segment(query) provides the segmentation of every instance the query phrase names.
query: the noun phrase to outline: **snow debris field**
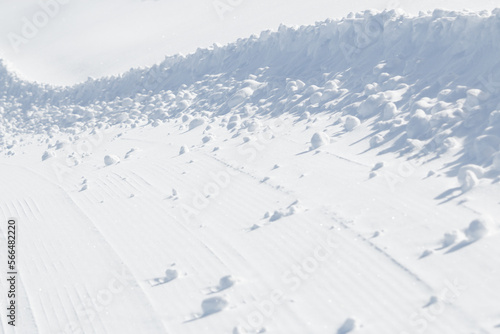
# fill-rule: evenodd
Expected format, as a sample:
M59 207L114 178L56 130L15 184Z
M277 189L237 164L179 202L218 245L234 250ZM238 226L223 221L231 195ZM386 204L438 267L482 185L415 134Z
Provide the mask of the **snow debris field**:
M278 333L282 334L325 333L500 333L500 42L500 8L491 12L457 12L441 10L410 16L400 11L366 12L295 28L283 27L224 46L215 45L186 56L168 57L158 65L65 87L23 81L0 63L0 207L2 246L7 240L7 220L13 216L18 222L18 333ZM9 331L6 307L0 309L0 333ZM8 282L2 278L0 288L6 292ZM8 263L4 246L1 263ZM5 306L7 295L2 292L1 301Z

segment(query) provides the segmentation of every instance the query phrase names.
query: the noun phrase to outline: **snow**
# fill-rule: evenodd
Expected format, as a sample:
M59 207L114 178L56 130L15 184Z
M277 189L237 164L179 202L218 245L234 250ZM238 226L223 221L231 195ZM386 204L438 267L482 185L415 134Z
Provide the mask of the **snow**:
M315 132L311 138L311 145L310 149L313 150L330 143L330 139L328 135L322 132Z
M222 297L216 296L218 297L213 297L203 300L202 304L201 305L203 312L202 316L206 316L219 312L223 310L228 306L228 302Z
M42 156L42 160L45 160L56 156L55 152L53 151L45 151Z
M311 333L493 333L500 323L498 308L500 285L494 274L499 268L500 181L500 45L500 10L479 12L438 10L413 16L397 10L380 11L365 11L300 27L284 27L222 46L216 45L185 55L170 56L155 65L68 86L47 85L21 79L4 64L0 64L0 189L0 217L17 217L21 225L18 296L23 313L18 326L23 333ZM1 309L0 332L6 332L5 311ZM0 225L1 239L6 241L6 225Z
M202 118L196 118L192 120L191 120L189 124L189 130L191 130L197 127L201 126L205 124L205 120Z
M112 164L117 164L120 160L118 156L114 155L106 155L104 158L104 164L107 166L114 165Z
M486 220L482 219L477 219L473 221L472 221L468 227L465 231L465 235L466 235L469 242L472 242L477 241L482 238L488 235L490 227L489 229L488 225L489 225Z
M345 130L347 131L351 131L361 124L361 122L357 117L348 115L345 120L344 127Z

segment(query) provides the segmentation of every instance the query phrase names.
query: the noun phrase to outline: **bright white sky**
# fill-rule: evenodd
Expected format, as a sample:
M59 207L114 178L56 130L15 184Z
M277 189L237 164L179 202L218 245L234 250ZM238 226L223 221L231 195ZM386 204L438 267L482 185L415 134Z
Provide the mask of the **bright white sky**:
M444 1L434 0L354 0L348 1L316 0L113 0L30 0L14 1L0 0L0 57L23 78L55 84L71 84L86 80L88 76L96 77L119 74L132 67L147 66L162 61L166 55L194 52L197 47L206 47L216 42L224 44L269 29L276 30L280 23L288 25L306 25L329 18L342 17L349 13L368 9L401 8L412 14L417 14L419 10L430 10L436 8L481 10L500 7L500 0L448 0ZM40 25L37 31L29 31L26 39L18 42L17 49L10 40L15 37L23 37L22 28L35 21ZM44 22L43 3L60 2L57 13ZM215 8L215 3L226 4L226 10L221 17Z

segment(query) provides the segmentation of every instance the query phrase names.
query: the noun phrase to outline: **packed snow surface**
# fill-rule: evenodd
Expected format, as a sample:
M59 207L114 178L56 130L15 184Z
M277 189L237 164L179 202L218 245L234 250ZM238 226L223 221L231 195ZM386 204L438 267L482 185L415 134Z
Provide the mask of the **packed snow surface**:
M19 298L22 315L19 325L21 333L495 333L500 326L500 256L500 42L500 12L454 12L438 10L413 17L398 11L366 12L298 28L285 27L224 46L201 49L191 55L170 57L158 65L65 87L43 85L21 80L0 65L0 217L16 217L20 223ZM4 308L0 309L0 332L8 331ZM5 242L6 224L0 226Z

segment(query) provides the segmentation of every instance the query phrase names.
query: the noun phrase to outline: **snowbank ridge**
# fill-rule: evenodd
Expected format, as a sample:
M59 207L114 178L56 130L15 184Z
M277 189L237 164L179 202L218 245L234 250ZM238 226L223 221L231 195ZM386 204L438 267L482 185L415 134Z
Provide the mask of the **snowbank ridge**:
M491 155L500 149L500 107L499 103L500 69L500 9L490 12L455 12L440 10L414 17L395 10L377 13L370 11L354 14L339 20L330 20L299 28L280 27L277 32L266 31L223 47L215 45L187 56L168 57L161 64L145 69L132 69L120 76L88 81L71 87L54 87L20 80L0 63L0 128L3 144L11 144L15 133L52 134L60 131L75 134L92 128L119 124L126 127L148 124L156 125L168 119L181 117L186 114L207 119L227 115L237 115L241 118L272 116L289 113L303 119L318 113L337 113L343 122L349 116L346 129L353 130L353 124L368 122L376 139L371 138L372 147L393 141L389 149L405 152L416 147L423 151L440 153L463 145L465 154L481 165L492 164ZM237 129L248 125L245 121L235 124Z

